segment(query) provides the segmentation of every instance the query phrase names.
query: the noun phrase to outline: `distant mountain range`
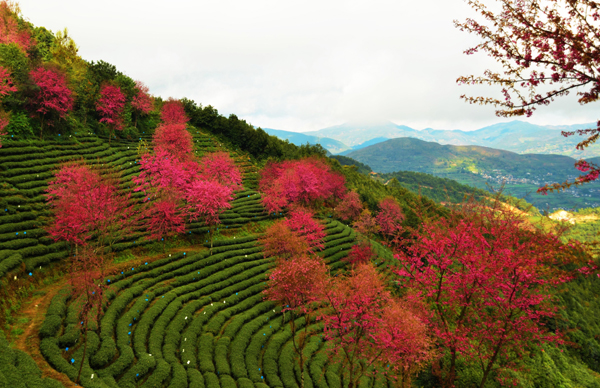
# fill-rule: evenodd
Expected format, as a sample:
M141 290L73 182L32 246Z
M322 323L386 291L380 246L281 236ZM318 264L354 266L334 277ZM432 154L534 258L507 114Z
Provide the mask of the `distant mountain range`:
M533 154L518 154L513 152L481 146L459 146L429 142L414 138L405 137L388 140L348 153L347 157L369 166L376 172L387 173L402 171L412 171L426 173L440 177L453 179L463 184L467 184L482 189L492 187L497 189L505 184L505 193L520 198L524 198L541 210L548 208L555 210L559 208L568 209L600 206L600 183L592 183L576 188L571 188L564 192L547 196L536 194L537 189L547 183L572 181L581 173L573 167L577 159L563 155ZM597 164L600 159L596 157L587 159Z
M527 174L537 177L551 172L553 179L565 179L569 176L574 176L577 172L574 168L575 159L561 155L529 154L519 154L508 151L486 147L469 145L465 146L445 145L413 138L404 137L389 140L350 152L346 156L368 165L376 172L386 173L404 170L431 173L441 173L460 172L477 174L497 172L509 176L525 178Z
M320 144L333 154L347 155L356 150L394 138L406 137L439 143L443 145L474 145L494 148L522 154L530 153L543 154L554 154L570 156L575 158L600 156L600 144L595 144L587 148L584 152L576 150L575 146L582 138L578 136L566 138L561 135L561 131L569 131L596 127L596 123L581 124L566 126L537 125L516 120L510 122L494 124L474 131L452 130L438 130L429 128L421 130L416 130L407 126L386 122L378 124L366 125L351 123L330 127L315 131L300 133L270 129L264 129L268 133L290 141L295 144Z

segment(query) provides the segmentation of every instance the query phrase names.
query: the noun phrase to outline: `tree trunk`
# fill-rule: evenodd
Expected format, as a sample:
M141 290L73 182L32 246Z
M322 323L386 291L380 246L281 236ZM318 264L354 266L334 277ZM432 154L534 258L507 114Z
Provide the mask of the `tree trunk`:
M451 358L450 369L446 377L443 382L444 388L453 388L454 386L456 363L456 350L454 347L451 351L452 355Z
M41 119L40 134L40 140L44 139L43 138L43 127L44 121L44 117L43 115Z
M88 326L87 319L86 317L84 332L84 339L83 337L84 344L84 348L79 370L78 375L76 380L76 384L79 384L81 375L82 369L86 355L87 347L87 334Z
M482 380L479 386L481 388L483 388L485 384L494 363L502 346L503 342L502 338L496 347L496 348L492 357L489 361L484 373ZM506 329L506 324L505 327Z

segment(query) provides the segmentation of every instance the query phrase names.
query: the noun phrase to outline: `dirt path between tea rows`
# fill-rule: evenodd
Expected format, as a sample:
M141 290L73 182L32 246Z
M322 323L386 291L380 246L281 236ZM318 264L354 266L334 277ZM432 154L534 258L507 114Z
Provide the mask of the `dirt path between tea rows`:
M59 281L49 285L36 289L34 295L24 300L20 309L14 314L16 322L27 320L25 324L16 323L12 329L21 329L24 331L13 340L14 348L24 351L32 357L42 372L42 377L48 377L59 381L67 388L79 387L64 374L57 371L51 367L40 352L40 345L39 330L45 318L45 314L54 296L63 288L68 284L69 277L68 273ZM115 264L106 270L110 271L121 271L131 266L137 266L147 262L151 262L163 258L162 254L157 256L140 257L127 262ZM201 246L171 248L168 252L170 253L187 252L194 253L207 249Z
M77 387L66 375L55 370L49 365L43 356L40 351L40 339L38 335L39 330L44 320L46 311L53 297L67 284L67 280L63 278L63 280L37 290L38 294L43 291L43 295L29 298L23 304L16 318L17 321L23 318L27 318L26 326L21 328L25 331L17 337L14 343L16 349L22 350L30 355L36 363L42 372L42 376L51 378L60 381L66 388Z

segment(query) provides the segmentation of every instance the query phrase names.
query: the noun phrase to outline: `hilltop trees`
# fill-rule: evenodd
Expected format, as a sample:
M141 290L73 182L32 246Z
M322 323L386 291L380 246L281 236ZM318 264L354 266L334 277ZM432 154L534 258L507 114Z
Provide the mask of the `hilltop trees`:
M497 13L490 10L483 3L476 0L467 0L469 4L489 22L484 24L469 18L463 24L455 21L454 26L483 38L483 42L465 51L468 56L482 50L505 67L504 76L487 69L483 77L463 76L457 79L458 84L500 84L504 99L460 96L470 103L489 104L501 108L496 111L496 115L502 117L525 116L530 117L537 106L549 105L557 97L567 95L576 88L587 87L587 91L577 91L578 101L581 105L596 101L600 98L600 78L597 69L600 64L600 30L596 22L600 19L598 3L591 0L533 0L527 1L501 0L501 11ZM585 174L574 181L542 187L537 191L543 193L566 188L573 184L577 185L597 179L600 167L580 161L576 165ZM596 127L572 132L562 132L566 137L576 134L588 136L576 146L581 150L594 142L600 137L600 120Z
M188 123L189 119L185 112L184 107L181 101L170 98L162 105L161 111L161 119L164 124L183 124Z
M65 76L53 70L42 67L38 67L29 73L31 80L37 88L31 99L32 108L38 116L40 120L40 138L42 138L45 119L49 125L53 125L53 115L57 115L61 118L64 118L68 112L72 110L73 104L72 91L68 88Z
M20 13L20 10L17 4L6 0L2 0L0 3L0 44L6 44L15 43L27 56L27 50L32 46L31 36L28 30L18 22L17 18Z

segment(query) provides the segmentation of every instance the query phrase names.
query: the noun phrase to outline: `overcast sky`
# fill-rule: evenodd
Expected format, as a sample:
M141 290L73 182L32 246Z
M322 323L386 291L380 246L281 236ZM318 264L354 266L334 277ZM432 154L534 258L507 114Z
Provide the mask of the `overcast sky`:
M479 38L454 28L453 21L477 16L463 0L370 1L294 0L161 0L107 0L99 1L65 0L19 0L24 17L37 26L43 26L55 32L66 27L80 48L80 56L89 61L103 60L117 66L118 70L148 85L152 94L164 97L186 97L204 105L211 105L225 115L234 114L256 126L294 131L309 131L353 121L368 122L388 120L417 129L425 128L474 130L494 123L514 120L495 117L493 107L467 104L458 97L462 94L499 97L499 88L494 86L458 86L454 80L461 75L481 75L486 68L499 69L495 62L483 54L467 56L462 51L479 43ZM573 124L594 122L600 119L596 103L580 106L573 94L556 100L549 107L540 107L531 118L517 118L537 124Z

